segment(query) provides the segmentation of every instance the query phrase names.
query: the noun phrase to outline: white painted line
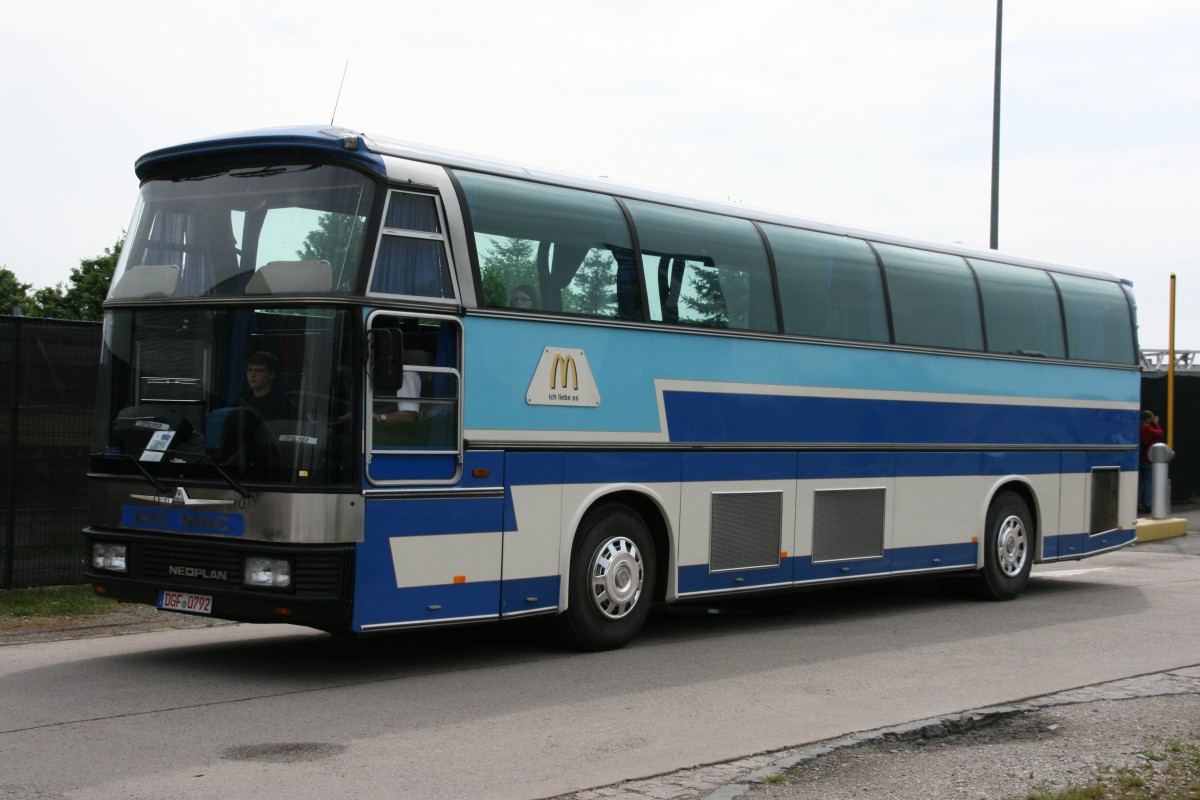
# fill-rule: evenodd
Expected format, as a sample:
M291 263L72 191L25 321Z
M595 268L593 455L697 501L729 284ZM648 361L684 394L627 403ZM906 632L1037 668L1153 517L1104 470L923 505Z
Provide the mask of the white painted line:
M1118 568L1110 567L1097 567L1095 568L1089 568L1041 572L1035 573L1041 577L1073 577L1085 574L1112 571L1114 571Z

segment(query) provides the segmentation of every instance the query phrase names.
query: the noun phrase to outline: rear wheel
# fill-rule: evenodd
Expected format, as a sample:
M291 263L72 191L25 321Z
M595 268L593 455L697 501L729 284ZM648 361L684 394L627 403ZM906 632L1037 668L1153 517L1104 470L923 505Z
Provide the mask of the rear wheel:
M1001 493L993 500L987 516L984 549L984 565L976 580L976 592L985 599L1008 600L1016 598L1026 586L1033 561L1034 531L1028 506L1018 494L1007 491Z
M590 512L583 522L570 565L567 610L559 616L560 631L568 642L582 649L595 651L617 648L627 643L642 626L648 614L654 593L655 555L650 534L642 518L628 506L613 503Z

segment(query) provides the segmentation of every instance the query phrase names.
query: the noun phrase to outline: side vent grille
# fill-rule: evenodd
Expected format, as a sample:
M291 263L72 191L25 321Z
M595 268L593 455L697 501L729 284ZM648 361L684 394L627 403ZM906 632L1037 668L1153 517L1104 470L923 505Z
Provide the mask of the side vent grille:
M814 496L813 563L883 557L886 489L881 488L861 489L816 491Z
M1120 471L1118 468L1095 468L1091 474L1091 500L1089 534L1096 534L1118 528L1118 506Z
M782 516L782 492L756 492L752 493L713 493L711 503L710 572L772 567L777 567L780 563Z

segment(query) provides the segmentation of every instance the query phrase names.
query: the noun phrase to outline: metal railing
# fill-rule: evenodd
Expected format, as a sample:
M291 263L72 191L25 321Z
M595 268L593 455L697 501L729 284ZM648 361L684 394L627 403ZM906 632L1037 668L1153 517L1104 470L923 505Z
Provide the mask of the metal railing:
M1141 350L1142 368L1144 372L1159 372L1166 373L1171 363L1170 350ZM1176 372L1200 373L1200 351L1184 351L1176 350L1174 354L1174 364Z

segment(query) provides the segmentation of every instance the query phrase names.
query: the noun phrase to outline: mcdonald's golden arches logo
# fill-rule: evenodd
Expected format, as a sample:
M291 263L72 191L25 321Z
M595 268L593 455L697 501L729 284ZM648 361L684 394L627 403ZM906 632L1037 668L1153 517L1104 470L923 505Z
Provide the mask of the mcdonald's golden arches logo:
M557 347L545 347L527 391L527 403L531 405L547 405L593 407L600 405L599 391L583 350Z
M551 365L550 389L555 390L560 388L566 390L568 386L576 392L579 388L578 368L574 356L569 354L564 357L561 353L557 353ZM567 383L570 377L570 384Z

